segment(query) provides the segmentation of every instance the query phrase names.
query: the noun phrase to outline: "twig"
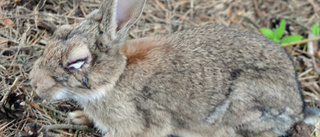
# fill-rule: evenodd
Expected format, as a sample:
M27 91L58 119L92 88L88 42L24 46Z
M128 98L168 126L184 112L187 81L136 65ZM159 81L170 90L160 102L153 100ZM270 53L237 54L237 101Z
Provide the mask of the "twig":
M20 79L20 76L17 76L14 81L10 88L11 91L16 85Z
M320 75L320 71L316 63L315 58L314 56L311 56L312 62L315 72L319 75Z
M16 62L16 58L18 57L20 50L20 48L24 45L26 45L27 33L29 29L29 27L25 33L24 32L21 38L20 42L18 46L18 49L12 61L10 66L14 64Z
M63 116L63 117L67 117L67 114L64 113L51 107L47 106L43 104L40 104L40 106L44 108L49 110L50 111L54 112Z
M285 20L288 20L302 27L306 30L310 31L310 28L304 25L289 17L284 17Z
M60 133L60 135L63 134L61 135L71 136L74 134L70 133L69 133L65 131L61 130L53 130L56 132Z
M64 116L55 115L51 115L49 114L51 117L57 120L62 121L67 121L67 118L63 117Z
M299 74L298 78L299 76L299 78L307 74L312 71L312 68L311 68L307 70L306 71L301 73L302 74Z
M80 130L76 130L75 135L74 133L74 137L78 137L79 135Z
M308 57L311 58L312 63L313 67L313 68L318 75L320 75L320 71L316 63L316 61L315 56L303 51L297 49L294 51L296 51L303 54ZM303 72L301 75L300 73L300 76L298 77L302 76L302 74L305 75L304 74Z
M307 95L312 97L316 100L319 101L320 100L319 97L314 94L310 92L301 92L305 95ZM309 100L305 99L306 102L309 102L307 101ZM310 100L309 101L310 103Z
M27 120L31 122L31 123L35 123L40 126L44 126L44 124L40 123L37 122L29 117L27 117Z
M59 136L63 136L64 137L65 136L72 137L73 134L71 133L65 132L67 131L59 130L54 130L54 131L59 133Z
M319 76L308 76L310 77L299 78L300 81L306 80L315 79L319 78Z
M66 129L81 130L88 130L89 128L88 126L84 125L79 125L65 124L57 124L55 125L47 125L46 128L47 130L58 129Z
M315 0L309 0L309 2L312 6L315 14L317 14L319 16L320 15L318 11L319 11L319 7L317 7L314 1Z
M238 15L236 16L244 19L244 20L252 24L255 28L259 29L260 28L259 25L256 24L253 20L246 16L242 15Z
M55 20L60 20L57 18L62 18L73 19L77 19L81 20L85 19L84 17L68 16L59 15L55 14L45 13L40 13L38 14L31 14L23 16L17 16L19 15L12 17L6 17L0 18L0 21L7 19L33 19L30 17L33 17L37 15L40 15L42 17L46 17L46 18L50 17L54 19Z
M0 131L2 131L9 125L15 121L16 120L12 120L12 121L6 124L0 128Z
M7 90L7 91L4 95L1 101L0 100L0 104L4 103L5 99L6 101L10 93L19 80L20 78L20 76L19 76L17 77L16 77L12 85L11 85L9 90Z
M302 84L314 94L314 95L319 96L319 94L315 88L311 85L311 84L307 83ZM319 101L319 98L318 99Z
M83 13L84 17L88 16L87 15L85 11L81 5L79 6L82 13Z
M0 3L1 6L5 1L6 0L2 0Z
M291 46L304 44L309 42L316 41L320 40L320 37L314 37L316 38L307 39L295 42L287 44L281 44L281 48L282 46L283 48Z
M28 103L34 108L44 113L46 112L38 106L39 105L34 104L31 102Z

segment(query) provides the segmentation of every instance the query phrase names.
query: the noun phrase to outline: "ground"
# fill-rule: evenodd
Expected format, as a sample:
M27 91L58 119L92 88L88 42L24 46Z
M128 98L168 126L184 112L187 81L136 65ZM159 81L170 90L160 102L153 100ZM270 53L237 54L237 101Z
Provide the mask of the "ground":
M58 101L54 102L44 101L38 98L29 86L28 74L34 62L40 55L55 29L61 25L68 24L76 26L85 16L93 10L98 8L100 0L0 0L0 101L0 105L17 103L24 105L23 109L13 110L0 110L0 116L5 113L0 120L0 136L11 136L32 134L36 136L34 131L38 131L39 135L82 136L100 136L100 134L90 128L84 131L88 127L82 126L73 126L67 122L66 113L74 110L81 109L75 102L69 101ZM320 24L320 0L248 0L244 1L238 0L148 0L147 4L142 16L135 26L130 30L129 38L136 38L154 35L171 33L177 31L204 25L216 23L239 28L254 32L260 35L259 28L276 28L280 19L286 19L288 24L286 34L296 34L303 35L305 39L312 38L310 34L312 25L316 24ZM319 75L320 59L319 41L308 42L309 46L303 44L291 46L285 48L292 57L295 62L301 83L302 92L306 102L310 107L320 107L320 90ZM314 127L308 126L304 124L300 124L294 127L288 136L309 136L313 132L317 133L318 126ZM40 130L43 125L53 125L45 127L50 131ZM24 98L27 100L22 104L20 98ZM18 95L11 95L16 92ZM8 116L9 113L14 115ZM11 99L11 101L5 101Z

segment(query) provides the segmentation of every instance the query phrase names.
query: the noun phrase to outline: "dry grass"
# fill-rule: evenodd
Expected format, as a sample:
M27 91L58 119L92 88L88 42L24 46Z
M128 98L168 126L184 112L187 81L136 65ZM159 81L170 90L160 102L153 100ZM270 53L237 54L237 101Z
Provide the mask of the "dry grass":
M75 127L68 124L66 117L66 113L73 110L80 109L76 103L70 101L50 102L45 102L39 99L34 93L30 87L28 79L28 75L33 63L41 53L53 32L59 26L65 24L77 25L89 13L93 10L98 8L100 1L96 0L0 0L0 96L12 92L25 94L27 97L26 109L22 120L10 120L0 119L0 136L15 136L21 131L28 130L27 123L37 123L40 127L44 125L54 125L50 131L50 135L71 136L100 136L95 132L91 132L91 129L82 132L82 127ZM137 25L133 27L130 33L130 38L136 38L153 35L169 33L185 29L209 24L216 23L237 27L258 33L260 27L272 27L270 20L278 18L285 19L291 24L293 34L299 34L307 37L312 25L320 23L320 0L249 0L245 1L237 0L148 0L144 13ZM286 48L296 62L303 91L307 104L316 107L320 106L320 86L319 76L312 64L316 64L316 69L320 64L320 50L318 50L319 42L313 42L315 63L307 52L303 50L304 45L300 45Z

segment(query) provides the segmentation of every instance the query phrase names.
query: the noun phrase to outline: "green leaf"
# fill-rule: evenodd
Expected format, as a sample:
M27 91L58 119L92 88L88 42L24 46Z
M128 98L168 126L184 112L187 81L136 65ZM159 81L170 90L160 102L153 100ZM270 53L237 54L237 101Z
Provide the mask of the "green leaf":
M23 65L25 63L23 59L19 56L18 57L17 62L21 62Z
M306 43L303 49L303 51L307 52L307 45Z
M265 28L261 28L260 30L262 34L263 32L264 36L265 36L270 39L273 39L274 37L274 32L270 29Z
M285 31L286 25L286 21L283 19L280 24L280 25L275 31L276 38L279 39L282 37Z
M275 38L272 40L276 43L280 44L280 40L276 38Z
M283 44L287 44L299 41L303 39L303 36L299 35L292 35L287 37L286 37L282 39L281 39L280 43Z
M316 36L319 36L320 30L320 29L319 25L315 25L317 24L313 25L312 29L312 33Z

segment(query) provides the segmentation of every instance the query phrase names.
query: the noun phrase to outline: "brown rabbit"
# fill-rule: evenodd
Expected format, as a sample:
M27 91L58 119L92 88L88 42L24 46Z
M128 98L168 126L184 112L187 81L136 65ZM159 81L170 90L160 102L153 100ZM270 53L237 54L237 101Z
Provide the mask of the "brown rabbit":
M164 137L171 134L188 137L196 137L265 136L278 136L285 135L287 130L294 124L304 118L303 110L304 106L294 65L287 54L279 45L264 37L250 32L218 25L205 26L164 36L150 37L126 41L128 29L138 20L146 0L104 0L99 9L93 12L78 27L63 26L55 32L54 37L48 44L43 56L38 59L30 73L31 85L39 96L48 99L62 99L67 98L76 100L83 106L85 115L94 122L95 126L103 131L107 132L106 136L125 137Z

